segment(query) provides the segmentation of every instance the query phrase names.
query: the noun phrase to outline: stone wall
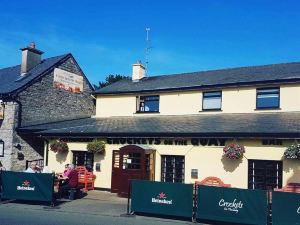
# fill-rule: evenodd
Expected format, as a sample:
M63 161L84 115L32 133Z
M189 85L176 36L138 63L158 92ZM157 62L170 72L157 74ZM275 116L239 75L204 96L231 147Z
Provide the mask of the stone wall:
M21 125L24 126L44 123L63 120L68 120L78 118L89 117L94 114L95 108L95 104L91 94L92 90L87 81L84 78L83 89L83 93L78 94L69 92L61 89L57 89L53 87L54 73L54 69L38 81L20 93L18 99L22 105L22 118ZM58 66L58 68L83 76L79 67L78 67L71 56L64 62Z
M16 103L12 102L5 102L4 109L4 120L0 122L0 139L4 141L4 157L0 157L0 160L5 168L8 170L12 169L11 168L11 159L15 153L13 150L13 135L15 127L15 122L17 118L17 112L18 106Z

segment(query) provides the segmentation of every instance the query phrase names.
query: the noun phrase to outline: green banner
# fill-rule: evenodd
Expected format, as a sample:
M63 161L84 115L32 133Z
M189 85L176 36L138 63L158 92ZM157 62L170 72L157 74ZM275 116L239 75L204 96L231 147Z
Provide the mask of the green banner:
M171 216L186 217L192 217L193 213L193 184L171 183L158 182L139 180L132 180L131 193L131 211L138 212L154 214L158 214Z
M3 191L2 198L5 199L28 200L37 201L44 201L51 202L53 195L53 186L54 176L51 174L46 174L28 173L20 172L4 171L1 173L2 183L2 187Z
M205 186L198 186L198 196L197 211L196 218L198 219L216 221L227 222L256 225L262 225L267 224L267 217L268 213L267 206L267 195L266 191L258 190L252 190L232 188L228 188Z
M272 224L275 225L300 225L300 194L298 193L273 192L272 195Z

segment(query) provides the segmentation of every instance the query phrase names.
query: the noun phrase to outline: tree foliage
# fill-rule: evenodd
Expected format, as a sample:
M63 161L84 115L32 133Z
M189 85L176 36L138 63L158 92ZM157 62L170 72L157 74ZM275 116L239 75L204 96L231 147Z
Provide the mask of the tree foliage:
M120 75L119 74L115 75L109 74L111 75L108 75L105 79L105 81L100 81L97 86L94 83L94 87L96 90L104 87L116 82L120 80L126 79L130 79L129 78L128 76Z

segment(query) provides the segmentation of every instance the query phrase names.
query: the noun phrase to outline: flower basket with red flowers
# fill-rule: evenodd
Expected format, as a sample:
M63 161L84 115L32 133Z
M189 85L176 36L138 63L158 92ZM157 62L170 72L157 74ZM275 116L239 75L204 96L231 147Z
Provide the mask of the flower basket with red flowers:
M57 140L50 142L50 150L56 153L59 153L68 152L69 149L67 143L64 141L60 140Z
M233 160L237 160L241 158L242 158L243 154L245 153L245 149L244 146L237 144L229 144L227 145L223 148L224 156L229 159Z

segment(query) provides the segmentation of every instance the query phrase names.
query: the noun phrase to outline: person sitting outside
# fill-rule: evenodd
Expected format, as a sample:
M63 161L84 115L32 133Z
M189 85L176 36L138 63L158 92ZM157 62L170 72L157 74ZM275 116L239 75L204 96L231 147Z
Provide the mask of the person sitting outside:
M60 198L62 198L64 193L68 190L72 188L76 188L78 185L78 173L75 169L75 168L74 164L69 164L68 168L69 168L70 171L67 177L68 182L64 184L60 187L59 194Z
M30 173L40 173L41 171L39 167L38 168L37 163L38 162L35 161L31 162L30 167L26 170L23 172Z
M68 176L71 171L69 168L69 165L71 164L66 164L65 167L65 171L64 169L63 175L64 177L68 177Z

